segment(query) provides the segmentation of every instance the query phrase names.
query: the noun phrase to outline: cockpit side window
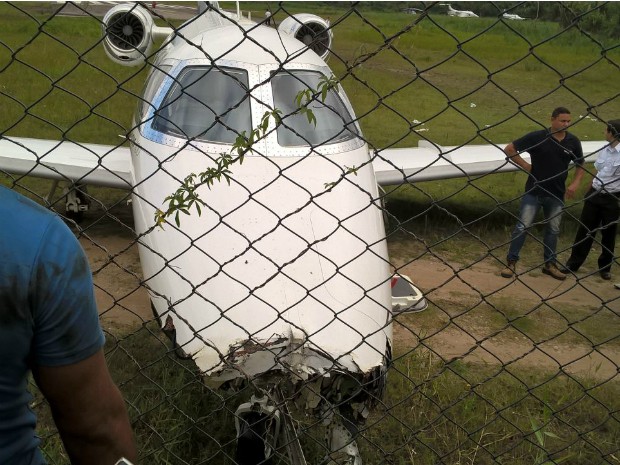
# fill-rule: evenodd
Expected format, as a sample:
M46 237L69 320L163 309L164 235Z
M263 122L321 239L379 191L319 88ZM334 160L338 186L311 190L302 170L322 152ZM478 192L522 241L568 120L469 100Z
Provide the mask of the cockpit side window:
M316 71L296 70L285 70L272 75L271 85L274 101L274 107L282 112L282 123L277 130L278 143L282 146L301 146L331 144L347 141L355 138L360 135L351 115L336 91L331 89L323 102L319 96L308 105L316 119L316 126L308 121L307 116L299 113L297 105L297 96L300 91L310 90L315 93L318 88L322 74Z
M140 106L140 113L141 119L144 119L149 109L153 107L153 104L156 94L160 87L165 77L167 77L172 66L166 65L161 65L153 68L146 81L144 90L142 94L144 96Z
M156 113L153 123L153 128L164 133L188 139L233 144L240 133L251 131L251 114L247 72L241 69L219 68L208 66L187 67L181 71Z

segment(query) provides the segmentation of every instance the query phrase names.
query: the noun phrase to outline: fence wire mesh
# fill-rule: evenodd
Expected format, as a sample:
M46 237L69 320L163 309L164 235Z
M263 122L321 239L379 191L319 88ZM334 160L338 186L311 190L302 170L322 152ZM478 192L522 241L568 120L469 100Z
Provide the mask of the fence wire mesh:
M188 56L169 57L170 39L157 38L137 66L125 67L105 56L103 30L117 37L128 56L136 49L123 30L151 26L128 22L115 29L102 18L116 3L89 2L61 3L0 3L0 131L3 139L30 138L109 146L86 175L41 172L49 146L28 169L1 169L1 182L59 212L72 227L90 259L110 369L127 403L143 464L323 463L378 464L620 464L620 305L617 288L598 274L599 235L583 268L561 282L541 273L543 221L531 228L514 279L500 277L527 176L521 171L421 181L406 179L376 190L371 166L389 148L433 146L440 152L425 168L459 148L484 144L501 148L526 132L547 127L553 107L564 106L572 110L572 131L584 141L602 140L606 121L620 117L618 76L620 4L601 2L469 2L451 3L381 2L241 3L243 14L275 29L296 13L314 13L330 22L312 47L329 47L329 65L340 87L323 92L312 67L297 65L302 56L296 49L272 67L250 68L287 41L274 44L255 27L217 11L222 21L235 26L236 46L209 56L211 41L225 43L216 30L195 42L201 18L214 12L207 4L137 3L159 27L169 27L210 65ZM96 185L87 178L100 167L112 174L110 147L128 147L135 143L134 170L125 190ZM43 452L50 464L68 463L45 400L32 384ZM429 306L423 311L393 312L388 294L393 276L408 275ZM566 199L558 248L559 261L568 258L588 183L585 179L574 199ZM363 163L340 152L366 150L371 154ZM174 208L158 227L155 214ZM68 212L69 201L89 209ZM234 12L237 6L222 2L221 7ZM596 173L588 162L586 178Z

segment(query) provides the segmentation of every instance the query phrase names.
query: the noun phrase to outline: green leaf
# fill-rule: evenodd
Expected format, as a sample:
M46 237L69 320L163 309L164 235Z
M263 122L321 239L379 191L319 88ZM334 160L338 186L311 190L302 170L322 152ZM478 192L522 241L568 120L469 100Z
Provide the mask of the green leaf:
M530 421L533 431L538 443L540 446L544 446L544 438L541 431L533 417L530 417Z
M313 112L309 110L307 113L308 122L312 124L316 127L316 118Z
M327 94L329 90L327 87L324 87L321 92L321 101L324 102L325 102L327 95Z

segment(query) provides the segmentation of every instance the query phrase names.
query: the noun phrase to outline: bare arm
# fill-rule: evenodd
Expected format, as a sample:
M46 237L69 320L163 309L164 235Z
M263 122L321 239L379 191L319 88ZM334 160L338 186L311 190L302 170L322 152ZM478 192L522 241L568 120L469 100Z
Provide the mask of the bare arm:
M531 164L525 161L518 153L512 142L504 148L504 152L506 153L508 161L520 167L527 172L531 172Z
M577 166L575 172L574 178L566 190L566 198L573 198L584 176L585 172L584 168L581 166Z
M66 450L73 465L113 465L121 456L135 462L137 456L133 436L123 398L110 376L102 349L94 355L76 364L57 367L33 367L33 374L39 387L51 406L53 416Z

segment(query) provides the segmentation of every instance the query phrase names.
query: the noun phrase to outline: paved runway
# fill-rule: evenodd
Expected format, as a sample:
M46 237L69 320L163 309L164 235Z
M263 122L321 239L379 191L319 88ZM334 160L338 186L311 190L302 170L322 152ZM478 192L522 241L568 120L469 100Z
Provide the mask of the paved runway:
M127 3L118 1L111 2L93 1L84 1L64 4L60 3L53 3L47 4L47 8L50 13L57 11L59 16L84 16L91 15L97 17L103 17L109 9L118 4ZM184 4L167 4L156 2L143 2L154 17L160 16L169 20L186 20L191 18L197 14L197 7Z

